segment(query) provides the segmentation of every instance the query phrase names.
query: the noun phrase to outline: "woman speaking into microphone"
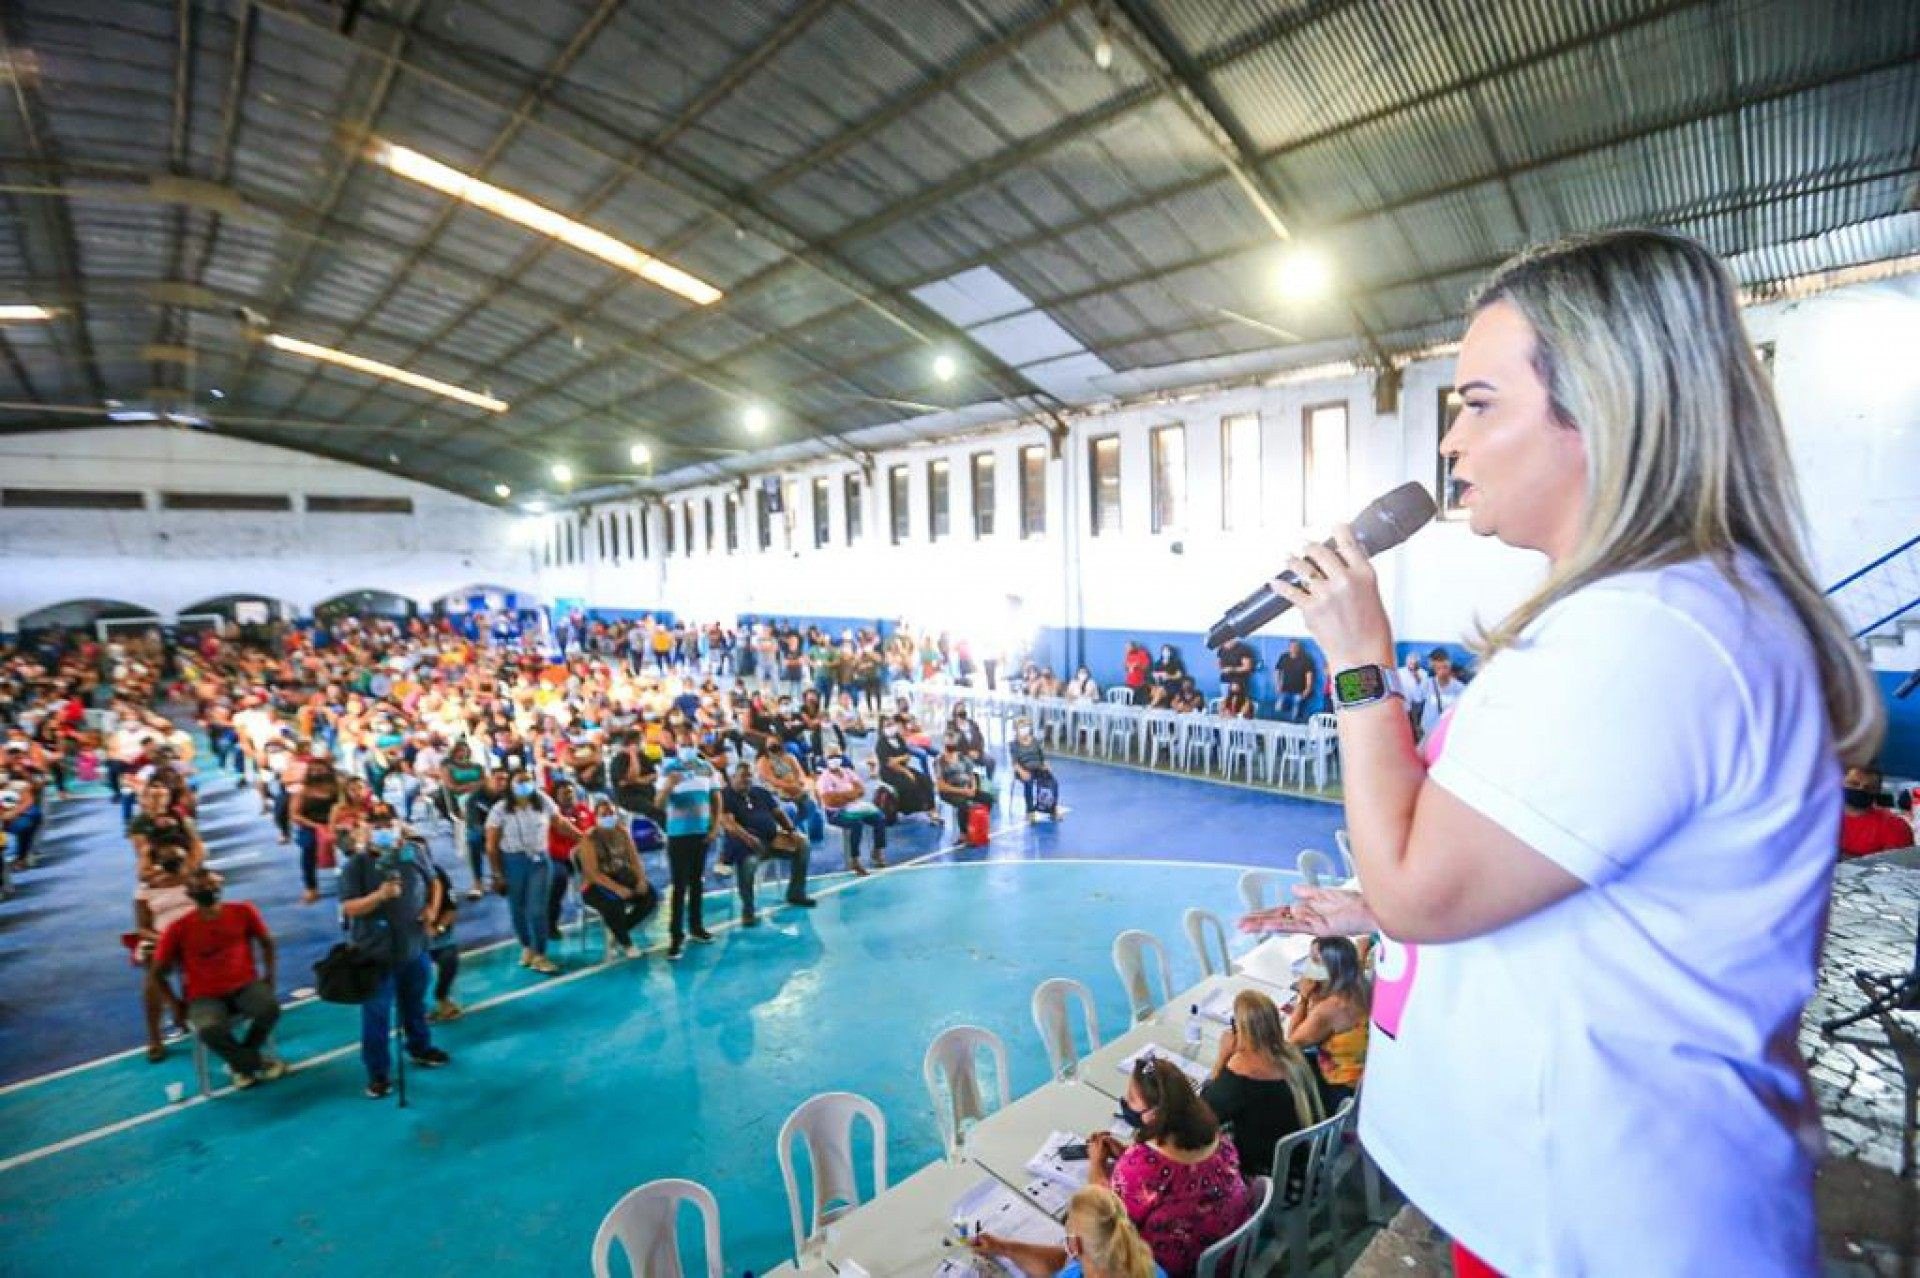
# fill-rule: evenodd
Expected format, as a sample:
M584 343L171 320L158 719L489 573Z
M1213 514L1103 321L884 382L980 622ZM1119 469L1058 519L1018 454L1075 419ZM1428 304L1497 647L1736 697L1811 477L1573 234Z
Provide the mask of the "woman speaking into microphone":
M1334 675L1346 812L1360 892L1298 891L1296 904L1248 917L1246 929L1382 935L1360 1125L1364 1145L1409 1199L1455 1239L1459 1272L1549 1275L1815 1274L1819 1265L1812 1190L1818 1119L1796 1039L1826 919L1843 761L1865 761L1876 749L1884 717L1865 668L1810 573L1789 452L1770 387L1749 343L1726 268L1699 244L1673 235L1627 231L1566 242L1524 254L1501 268L1474 301L1455 379L1464 407L1444 439L1474 532L1545 555L1550 569L1536 592L1480 637L1484 670L1418 752L1393 678L1395 647L1373 570L1347 528L1296 557L1272 588L1299 609ZM1482 1027L1503 1027L1491 1050Z

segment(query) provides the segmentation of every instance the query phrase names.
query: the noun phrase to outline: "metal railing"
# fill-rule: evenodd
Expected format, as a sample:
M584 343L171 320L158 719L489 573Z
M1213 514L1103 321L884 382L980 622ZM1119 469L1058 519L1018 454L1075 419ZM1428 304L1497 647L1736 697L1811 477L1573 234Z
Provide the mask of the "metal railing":
M1826 593L1856 639L1863 639L1884 629L1908 613L1920 608L1920 535L1916 535L1857 570L1827 589Z

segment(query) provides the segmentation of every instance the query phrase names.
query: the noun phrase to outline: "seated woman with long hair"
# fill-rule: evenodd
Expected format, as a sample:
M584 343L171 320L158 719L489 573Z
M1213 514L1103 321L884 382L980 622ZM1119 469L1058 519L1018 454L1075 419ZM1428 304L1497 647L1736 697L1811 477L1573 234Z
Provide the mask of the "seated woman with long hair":
M1330 1112L1355 1093L1363 1073L1368 1048L1371 987L1354 942L1343 936L1315 938L1287 1024L1287 1038L1296 1048L1316 1048L1323 1104Z
M1269 1174L1277 1141L1324 1118L1316 1075L1298 1048L1286 1040L1284 1015L1265 993L1246 989L1235 997L1232 1028L1222 1037L1217 1064L1199 1095L1227 1128L1239 1155L1241 1170L1248 1178Z
M1111 1190L1091 1185L1078 1190L1069 1201L1065 1222L1066 1231L1063 1248L1020 1242L984 1234L972 1240L970 1245L981 1255L1007 1259L1032 1278L1156 1278L1166 1277L1134 1226L1123 1203Z
M1223 1138L1218 1119L1196 1093L1185 1074L1170 1060L1143 1056L1130 1076L1121 1114L1140 1127L1135 1143L1127 1147L1104 1130L1089 1136L1089 1184L1111 1188L1125 1205L1128 1215L1170 1278L1189 1278L1204 1250L1243 1224L1253 1207L1233 1143Z

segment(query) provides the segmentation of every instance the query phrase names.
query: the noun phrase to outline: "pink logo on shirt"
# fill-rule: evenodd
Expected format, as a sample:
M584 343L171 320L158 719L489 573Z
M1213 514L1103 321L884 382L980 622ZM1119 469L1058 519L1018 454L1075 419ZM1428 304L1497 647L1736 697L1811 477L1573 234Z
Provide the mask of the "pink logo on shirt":
M1404 944L1383 937L1376 959L1372 1009L1372 1023L1389 1037L1397 1040L1418 968L1419 946ZM1437 762L1443 750L1454 712L1449 708L1418 749L1429 769Z

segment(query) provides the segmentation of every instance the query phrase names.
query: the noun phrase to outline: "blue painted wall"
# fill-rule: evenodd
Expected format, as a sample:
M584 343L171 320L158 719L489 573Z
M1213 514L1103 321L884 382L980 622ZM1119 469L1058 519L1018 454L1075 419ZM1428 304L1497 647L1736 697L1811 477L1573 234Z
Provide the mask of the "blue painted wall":
M1887 706L1888 732L1880 756L1880 768L1885 774L1910 778L1920 778L1920 691L1902 700L1893 700L1892 691L1907 675L1890 672L1876 672L1876 678Z

